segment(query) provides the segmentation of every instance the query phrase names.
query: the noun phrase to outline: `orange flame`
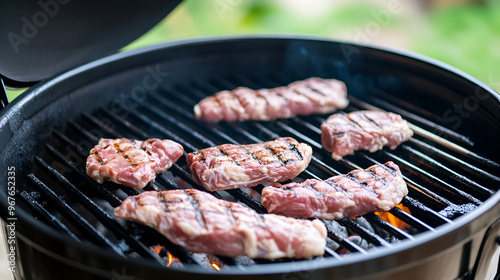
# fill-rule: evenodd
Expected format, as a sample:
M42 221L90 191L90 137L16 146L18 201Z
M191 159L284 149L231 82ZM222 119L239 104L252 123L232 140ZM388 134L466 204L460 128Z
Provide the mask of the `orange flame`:
M163 246L157 245L153 247L154 253L155 251L158 255L160 253L163 248Z
M212 262L211 265L213 268L219 271L220 269L220 268L216 263Z
M222 269L221 268L222 263L216 256L212 255L207 255L208 260L210 261L211 267L218 271Z
M174 258L172 254L169 252L168 254L168 258L167 267L168 267L174 262Z
M387 212L376 212L374 213L387 222L393 225L399 229L403 229L411 227L410 226L393 215L391 213ZM411 214L410 210L406 207L401 204L399 204L395 206L397 207L410 214Z

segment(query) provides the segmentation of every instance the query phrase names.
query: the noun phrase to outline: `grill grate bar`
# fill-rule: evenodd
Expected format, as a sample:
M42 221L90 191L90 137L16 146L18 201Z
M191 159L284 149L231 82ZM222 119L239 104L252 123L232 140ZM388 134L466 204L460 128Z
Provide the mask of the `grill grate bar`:
M320 220L326 225L327 231L327 236L332 240L337 243L344 248L353 253L360 253L364 255L368 254L368 253L365 249L353 242L347 238L345 238L339 234L338 234L328 226L329 225L324 222L326 221Z
M153 253L146 247L124 231L122 226L117 223L111 216L83 193L64 176L50 166L42 159L38 157L35 157L35 162L42 167L43 170L51 175L55 179L75 198L104 225L113 232L116 236L125 240L137 253L146 258L156 260L159 264L164 264L163 260Z
M414 191L424 197L426 202L433 204L437 208L441 209L446 207L452 205L452 203L446 199L438 195L424 187L416 183L405 175L403 177L409 188L409 192ZM430 215L426 214L420 218L421 220L415 218L411 216L406 218L405 222L412 225L415 225L421 229L433 229L430 226L425 224L422 220L432 221L436 225L441 225L447 223L451 223L451 221L433 211L429 211ZM377 161L363 152L357 153L363 158L374 164L382 165L379 161ZM413 206L420 210L429 209L428 207L422 208L420 204L412 205ZM403 214L401 215L409 216L405 211L399 211L402 213L397 212L395 213ZM396 211L400 208L394 208L390 211ZM407 205L404 203L405 199L403 199L403 205ZM411 196L411 193L407 196L407 197ZM414 220L414 223L409 222ZM401 218L400 215L396 217Z
M162 235L155 231L151 232L149 228L141 225L137 225L144 230L149 231L149 235L154 236L153 239L163 245L175 256L184 263L197 265L198 266L203 266L197 260L193 258L191 254L184 249L172 243ZM120 189L126 193L130 196L140 194L135 190L131 189L127 187L120 186ZM96 138L92 134L82 127L78 126L83 135L89 136L91 138ZM101 189L107 190L106 187L102 187L92 180L86 176L84 176L92 181L92 185L98 185ZM75 143L66 137L65 136L65 140L69 141L71 146L75 147ZM56 132L55 135L60 134L59 132ZM111 205L115 207L117 206Z
M410 219L407 218L408 214L401 214L396 211L396 215L405 217L405 220L409 222L409 224L416 224L418 229L424 231L429 230L434 228L413 217ZM276 138L279 136L277 134L269 130L259 123L254 123L253 126L260 126L259 129L274 138ZM302 133L297 133L296 129L287 129L287 125L284 125L282 122L278 124L286 130L296 135L300 138L304 138ZM437 223L440 225L447 222L445 218L443 222L443 217L436 213L436 217L432 217L439 222ZM437 201L442 201L446 202L443 207L449 206L451 204L444 199L440 199L438 196L434 195L433 200L437 197ZM314 125L309 125L309 129L316 133L320 132L319 128L315 130L310 128ZM245 134L249 132L244 131L240 127L238 132ZM310 137L305 137L308 142L312 141ZM331 170L331 168L327 168L337 174L340 174L340 172ZM252 137L256 141L260 140L252 136ZM319 162L313 159L313 163L317 163ZM316 148L320 146L319 143L315 142L317 143ZM325 166L329 167L325 163L324 167ZM325 120L320 120L321 122ZM436 223L436 221L433 222Z
M188 127L184 122L180 122L178 119L174 118L160 110L155 107L154 104L149 104L149 106L141 106L142 110L152 112L156 116L165 121L171 124L193 137L205 146L215 146L215 143L199 133L193 128ZM162 124L157 124L160 126Z
M68 220L72 221L72 224L76 226L81 232L85 233L86 237L95 243L109 247L119 255L125 258L125 256L121 250L92 226L80 215L70 206L67 204L56 194L38 178L32 173L28 175L28 178L35 187L48 197L51 201L56 206L63 216L65 216Z
M443 174L444 173L451 174L451 178L458 182L465 184L470 189L469 191L473 192L479 195L489 197L495 193L491 190L486 188L474 181L461 174L458 173L439 162L424 154L406 145L401 145L401 149L409 152L410 155L415 155L419 157L424 161L428 163L434 170L438 171Z
M172 101L168 100L161 95L156 92L150 92L151 96L154 97L156 103L151 104L155 106L160 105L156 102L160 101L159 102L170 109L175 111L187 120L195 120L194 114L184 109L177 104L173 103ZM214 132L210 137L219 136L223 140L230 143L234 144L238 144L238 142L224 132L216 125L211 125L211 131ZM183 94L178 95L184 97L184 102L186 99ZM210 136L203 136L208 138Z
M435 134L419 127L410 123L409 124L411 129L416 133L425 138L430 140L458 153L468 157L480 163L493 167L500 167L500 164L496 162L478 155L475 153L465 148ZM365 109L376 110L383 110L379 108L357 99L351 96L350 98L351 102ZM434 123L430 123L431 128L437 125Z
M392 244L391 244L376 234L362 226L360 224L349 218L343 218L339 220L336 221L340 224L348 228L366 240L378 246L391 247L392 247Z
M133 119L143 122L143 124L147 126L145 127L150 127L156 131L157 132L161 133L164 137L165 138L171 139L176 142L180 143L183 147L193 151L197 150L197 148L183 138L178 136L178 135L166 129L157 122L148 117L139 111L135 108L128 108L128 109L133 114L135 118ZM146 109L148 108L143 108Z
M496 182L500 182L500 178L484 170L466 162L454 156L444 152L429 144L414 138L411 138L408 142L413 144L419 149L426 152L426 154L437 155L443 158L456 165L460 165L471 174L480 174L480 176L485 177L489 180L495 181Z
M410 193L401 204L411 209L411 214L397 208L388 211L413 229L407 232L384 220L374 213L363 215L364 222L346 218L334 222L358 235L370 246L393 247L392 238L413 240L415 232L435 231L434 227L453 222L442 214L441 210L461 204L481 204L480 198L491 196L494 192L482 186L479 182L432 158L422 150L436 152L444 161L457 162L472 174L479 172L488 179L500 181L498 177L455 157L453 153L448 153L416 138L412 139L395 152L383 151L368 155L364 151L335 163L318 140L321 133L319 126L324 120L324 116L298 117L267 122L255 122L206 124L209 129L200 129L200 122L194 118L192 109L196 101L223 88L235 88L237 84L217 76L211 80L200 80L178 85L171 89L163 88L150 92L144 99L132 98L135 103L119 104L125 115L102 107L91 114L83 112L80 123L69 121L69 128L96 144L102 133L116 137L137 136L147 139L156 134L178 142L187 150L180 160L185 160L186 153L206 147L226 143L239 144L267 141L268 137L273 139L290 135L310 144L314 151L310 167L303 172L298 179L329 177L345 173L367 161L378 164L385 158L390 158L402 165L408 176L403 176L409 187ZM81 161L74 161L48 143L46 147L50 156L73 171L73 176L67 178L56 172L56 178L60 181L66 180L70 185L63 183L63 187L91 213L97 212L98 219L118 237L121 233L135 239L123 227L118 234L113 226L122 226L70 182L85 177L85 186L115 208L122 201L107 188L98 184L89 178L80 167ZM141 240L136 240L141 247L133 250L149 250L142 242L159 242L183 262L203 266L188 252L176 245L151 228L134 223L127 223L128 227L140 229ZM197 189L206 190L193 182L191 175L185 164L176 163L169 169L169 173L159 174L156 181L149 184L144 190L155 190L185 188L173 178L177 178ZM328 230L328 238L338 243L342 250L336 251L327 247L324 257L342 258L346 252L368 254L368 250L359 245L357 240L339 234L323 220ZM461 154L473 154L466 156L482 163L487 159L475 159L473 153L465 148L414 125L422 137ZM268 213L256 198L240 189L223 191L260 213ZM434 123L403 109L388 107L389 103L369 97L370 102L392 110L413 120L425 127L435 127ZM256 78L233 75L234 80L244 81L244 85L257 88L259 84L282 86L267 77L255 83ZM69 144L83 159L89 154L77 142L57 131L55 135L59 142ZM472 143L468 138L442 127L443 134L459 143L468 145ZM234 258L215 256L224 264L245 270ZM354 110L356 106L373 108L377 107L353 98L347 110ZM440 179L442 174L452 174L460 186L454 186L445 179ZM291 261L287 259L273 260L254 260L257 264ZM128 195L134 195L140 192L124 187L119 188ZM149 251L161 263L166 254L166 249L158 256ZM464 187L474 189L473 195L463 192ZM260 194L264 185L251 188ZM211 192L215 197L222 198L221 192ZM39 165L47 165L43 160L35 158ZM371 226L381 230L381 234L370 230ZM105 183L111 187L116 189L116 183ZM408 178L416 174L416 182ZM417 168L421 162L426 162L422 168ZM410 161L403 160L410 154ZM168 98L175 95L175 100Z
M182 168L176 163L169 169L174 172L178 175L185 181L195 188L206 191L205 189L200 187L193 181L191 176ZM128 195L136 195L140 193L128 187L120 187L123 191L128 193L132 192L133 193ZM139 135L148 135L140 129L136 127L134 127L138 130L134 130L134 134L135 133ZM120 137L119 132L113 131L111 135L113 137ZM94 136L84 128L80 128L84 133L90 135ZM164 178L159 180L165 182L167 186L168 186L169 179ZM154 183L149 183L145 189L149 187L155 189ZM211 194L218 198L222 198L218 193L212 192ZM161 186L165 189L172 188L163 186ZM158 178L162 178L161 174ZM175 182L174 184L171 186L175 186ZM99 125L99 123L96 124Z
M244 136L254 142L263 142L263 140L254 135L247 130L243 129L241 124L231 126L230 124L225 124L236 131L240 135ZM375 244L379 245L390 246L390 243L379 237L373 234L374 233L370 234L368 230L358 230L359 232L363 232L366 236L370 236L371 241ZM261 124L257 122L251 123L260 131L262 131L267 134L272 138L276 138L280 137L279 135L266 128ZM349 247L350 243L344 240L343 242L349 244L347 245L351 251L359 251L364 249L358 248L353 243ZM310 172L306 170L304 173L312 177L317 178L317 176ZM285 129L290 128L281 122L279 125ZM261 209L265 212L265 208L262 207L259 202L256 201L256 204L263 208ZM307 139L308 142L313 142L313 139ZM328 166L321 162L320 166ZM287 130L298 133L298 132L291 129ZM308 138L306 135L300 135L304 138ZM238 191L242 192L240 190L232 190L229 192ZM316 145L316 148L320 148L320 145ZM336 171L332 171L330 172L340 173ZM327 169L333 170L331 167ZM217 145L214 142L213 146ZM230 141L233 142L240 143L235 141ZM334 234L331 231L330 234ZM154 105L155 104L149 104Z
M411 119L425 125L430 128L432 128L435 134L440 135L444 135L455 140L471 147L474 146L474 142L472 142L469 138L455 132L447 128L437 124L435 122L429 121L414 114L402 109L387 102L383 100L373 97L367 97L371 102L376 104L381 107L386 108L390 111L397 113L403 116L407 119ZM356 99L356 103L361 102Z
M425 205L418 200L410 196L406 196L403 200L403 202L409 202L403 205L409 205L412 209L421 211L426 218L428 222L433 222L433 226L437 227L446 223L453 223L453 221L441 215L437 212L431 208ZM391 211L399 214L406 215L409 220L407 221L416 221L413 216L417 217L417 213L412 216L408 215L407 216L403 210L392 209ZM408 223L404 218L400 218L404 221ZM421 222L420 222L423 227L425 225ZM397 216L400 217L402 216Z
M70 167L83 181L85 181L87 186L90 186L100 194L100 196L104 198L111 206L116 207L120 205L122 201L115 195L101 185L97 183L85 174L84 172L56 150L52 145L48 144L47 143L46 147L50 154L54 157L60 162L61 162L66 166Z
M475 204L480 205L482 202L468 193L458 189L454 186L431 174L411 163L392 153L382 150L381 153L398 162L402 163L404 168L421 179L425 181L429 184L434 186L444 192L449 194L450 198L452 197L458 200L460 204L474 203Z
M80 156L82 160L87 158L88 154L89 153L85 151L78 145L73 141L61 133L57 131L53 133L58 139L62 141L68 145L72 147L77 147L77 152ZM138 193L137 191L129 188L128 187L120 186L120 189L128 195L137 195ZM93 136L78 124L77 126L71 125L76 128L78 132L82 133L82 135ZM103 183L103 187L105 188L107 184L108 183ZM95 139L94 142L96 142Z
M440 207L444 208L452 204L452 203L441 197L437 195L430 192L426 192L429 194L433 194L430 196L434 201L438 201L442 203L444 202L444 205L440 203ZM362 169L362 168L355 164L345 159L341 159L343 160L339 161L351 167L358 169ZM298 137L301 138L303 134L299 133L295 135ZM288 125L286 125L282 123L279 125L284 128ZM374 160L370 160L373 162L380 165L381 163L378 162ZM406 181L410 181L407 177L403 176L404 180ZM291 130L287 129L285 130L292 132L297 130L289 129ZM312 139L308 137L308 141L314 141ZM411 185L415 188L414 186L418 186L417 184L413 184ZM325 151L320 150L316 152L322 152L324 153ZM316 162L319 163L319 162L315 160L312 162ZM320 165L324 166L327 164L322 164ZM444 223L441 220L440 224ZM369 157L367 156L365 155L365 157ZM420 187L417 188L420 189Z
M407 184L411 188L408 190L412 190L420 194L426 198L426 201L430 202L438 208L443 208L448 206L452 204L450 201L445 198L438 195L432 191L425 187L415 182L408 177L403 174L403 177ZM358 155L372 163L381 165L381 163L369 156L363 152L358 152Z
M34 198L26 191L18 192L20 191L16 190L16 194L24 204L29 206L33 212L35 212L37 217L40 217L54 226L55 228L60 230L78 242L82 241L62 223L60 219L57 218L48 211Z
M327 246L325 248L325 255L327 254L332 257L333 257L338 260L341 260L342 258L338 253L331 249Z
M407 224L410 225L421 232L430 231L436 231L433 227L423 222L419 219L415 217L416 213L411 215L399 208L395 207L388 212L392 214ZM446 222L440 221L443 219L449 223L451 223L451 221L443 217L431 209L429 208L424 208L435 217L439 218L439 223L435 223L438 225L442 225ZM411 205L418 209L420 209L415 206L417 201L410 197L403 198L403 205L407 205L407 206ZM422 206L421 208L426 207Z
M413 236L387 222L380 217L374 213L369 213L364 215L363 216L363 217L379 226L393 235L399 239L406 239L413 240L414 238Z

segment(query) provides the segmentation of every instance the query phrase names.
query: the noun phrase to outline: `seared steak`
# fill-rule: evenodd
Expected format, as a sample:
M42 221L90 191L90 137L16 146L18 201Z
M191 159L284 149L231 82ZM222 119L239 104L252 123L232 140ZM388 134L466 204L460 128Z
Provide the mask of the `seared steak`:
M406 121L402 119L400 115L379 111L357 111L348 114L340 113L330 116L321 126L322 135L321 137L322 145L327 151L332 152L332 159L339 160L346 155L352 155L357 150L366 150L374 152L383 148L383 146L388 146L393 150L401 143L411 138L413 133Z
M348 101L346 97L347 92L345 84L340 81L332 79L310 78L305 80L292 83L287 86L269 89L262 89L254 90L244 87L239 87L233 90L225 90L217 93L202 100L194 107L195 117L207 122L259 120L266 121L281 118L289 118L298 115L308 115L316 113L331 113L338 109L343 109L348 105Z
M101 184L106 180L129 187L136 189L142 189L151 181L155 178L156 174L166 171L169 168L178 160L183 153L183 147L179 144L170 140L149 139L144 141L125 139L100 139L99 143L91 150L86 162L86 171L89 176Z
M403 198L408 192L406 184L397 165L390 161L383 165L374 165L365 170L354 170L345 175L334 176L324 181L309 179L301 183L291 183L278 187L267 187L263 189L261 199L262 205L267 209L269 213L280 214L291 217L301 217L305 218L316 217L331 220L357 216L376 211L388 211L400 203Z
M153 191L145 192L125 199L121 205L115 209L116 217L138 222L154 228L172 242L185 248L190 251L214 254L233 257L245 255L254 258L272 259L285 257L294 258L308 258L314 256L323 255L326 242L326 229L323 223L318 220L301 220L269 214L258 214L253 210L240 204L219 199L205 192L192 189L174 190L157 192Z
M207 148L187 155L187 163L192 173L193 179L196 183L211 191L250 187L265 183L282 182L295 177L306 169L311 159L312 153L311 147L303 143L299 143L292 138L286 137L263 143L256 144L242 145L225 144L220 146Z

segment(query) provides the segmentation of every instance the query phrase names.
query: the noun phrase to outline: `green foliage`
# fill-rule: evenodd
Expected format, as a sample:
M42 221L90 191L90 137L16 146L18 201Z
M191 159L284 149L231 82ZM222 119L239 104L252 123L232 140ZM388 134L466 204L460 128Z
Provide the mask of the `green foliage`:
M334 4L325 0L325 8L313 9L313 13L304 13L301 8L293 7L288 0L212 0L208 1L185 0L168 17L143 36L123 49L124 51L180 38L214 35L265 33L299 33L320 35L345 40L354 40L356 31L362 30L371 24L378 23L377 14L387 12L392 1L357 1ZM482 4L463 4L431 10L422 19L416 20L408 16L414 6L400 2L402 13L390 13L390 19L383 24L379 24L382 28L380 34L389 33L405 42L408 49L437 59L456 67L476 77L500 92L500 1L492 0ZM22 91L8 91L11 100ZM387 41L387 45L391 46L392 41ZM318 2L303 0L313 4Z
M428 56L435 58L458 68L472 75L500 91L500 6L499 1L490 1L483 5L471 4L465 4L436 10L431 12L428 19L429 26L424 34L416 39L413 46L413 50Z

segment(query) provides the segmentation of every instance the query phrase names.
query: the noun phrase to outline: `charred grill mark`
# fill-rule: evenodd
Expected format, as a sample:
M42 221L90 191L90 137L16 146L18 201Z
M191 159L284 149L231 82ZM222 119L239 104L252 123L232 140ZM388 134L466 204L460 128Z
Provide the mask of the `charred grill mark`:
M283 92L277 91L275 91L276 95L280 97L281 97L284 101L286 105L289 101L282 93Z
M361 129L362 127L362 126L352 119L350 118L349 114L343 114L344 118L348 120L348 121L356 126L360 127Z
M241 146L241 149L250 157L255 160L261 165L263 165L263 164L260 159L261 158L256 157L255 154L254 154L244 146Z
M93 152L92 154L97 161L102 165L104 165L107 163L103 161L101 157L96 153L98 152Z
M121 150L119 146L122 142L119 143L113 142L114 147L117 152L118 155L123 157L132 167L136 167L141 164L133 163L132 161L128 155L124 153L126 152L122 150ZM135 142L134 141L131 145L134 147L132 148L137 148L135 144Z
M219 98L219 94L214 94L216 95L213 95L216 102L217 105L218 103L218 107L222 107L222 104Z
M198 151L193 154L198 158L198 159L204 163L206 160L206 158L203 152L202 151Z
M150 156L152 155L151 152L144 147L139 148L144 151Z
M142 206L142 205L137 199L135 196L131 196L131 200L133 201L134 205L138 207Z
M244 111L246 111L245 107L240 98L238 95L236 95L234 91L230 91L230 93L233 97L233 99L237 100L240 106L243 110ZM233 110L236 114L236 116L237 114L239 118L240 116L239 111L233 108Z
M309 85L306 86L306 87L319 94L323 96L326 96L324 93Z
M382 165L378 165L384 168L386 170L390 172L393 176L397 176L397 172L396 169L395 169L388 165L390 164L386 163Z
M259 90L254 90L256 91L253 91L256 97L259 98L263 99L265 102L267 107L268 104L269 106L269 102L265 96L261 94Z
M306 97L309 101L310 102L314 104L314 100L308 95L296 90L297 89L290 89L294 92L299 95Z
M305 187L313 192L316 196L323 197L324 195L324 193L318 190L314 187L318 182L316 181L312 183L309 183L305 184Z
M339 185L337 184L331 180L325 180L324 182L336 189L336 190L345 194L347 194L347 191Z
M228 218L232 225L236 225L236 216L234 214L232 207L233 204L229 202L226 201L225 205L226 207L226 213L228 217Z
M160 202L161 206L162 206L162 210L165 212L170 212L169 208L168 210L168 204L170 204L166 201L164 196L159 192L157 192L157 197Z
M288 139L285 139L286 142L289 149L296 155L299 160L303 160L303 155L301 154L300 150L297 149L297 146Z
M257 223L258 223L257 226L264 228L268 228L268 226L265 219L265 216L263 215L258 214L256 211L253 211L253 212L256 217Z
M358 171L351 172L345 175L344 176L357 184L367 191L367 192L372 194L378 197L380 195L368 187L366 182L360 182L358 178L354 175L360 172L364 172L364 170L356 170Z
M190 202L194 209L195 215L198 222L202 228L206 228L206 224L205 219L202 212L199 207L199 203L195 196L189 193L185 190L183 190L184 192L187 196Z
M228 157L230 161L238 166L241 166L239 162L235 161L226 151L219 146L218 148L217 146L220 155L222 155Z
M380 182L385 185L387 185L387 181L381 178L371 169L366 169L365 171L369 174L376 180Z
M277 188L279 188L285 191L289 191L293 196L296 196L296 194L293 190L293 187L280 186Z
M280 156L280 155L276 150L269 146L265 145L264 145L267 150L271 152L271 156L272 156L277 159L278 162L283 166L287 165L286 164L286 162L284 162Z
M372 119L367 116L366 113L367 112L364 112L360 113L363 117L372 123L378 128L382 129L382 127L376 122Z

